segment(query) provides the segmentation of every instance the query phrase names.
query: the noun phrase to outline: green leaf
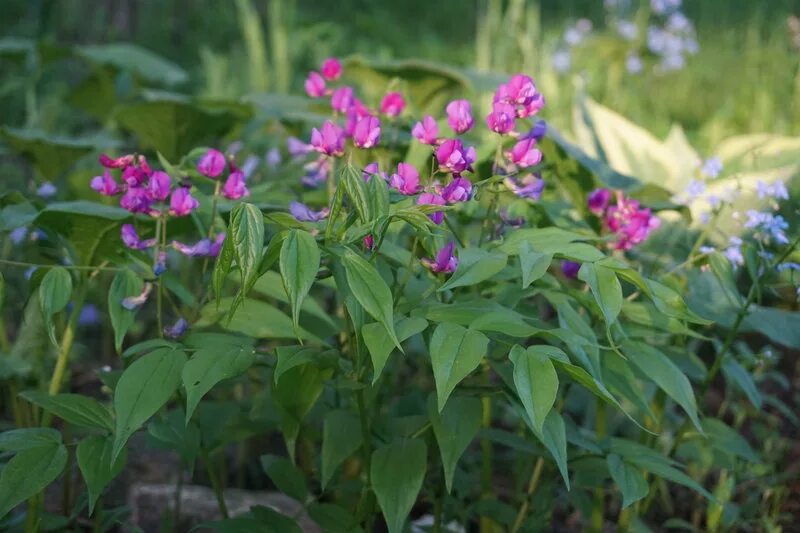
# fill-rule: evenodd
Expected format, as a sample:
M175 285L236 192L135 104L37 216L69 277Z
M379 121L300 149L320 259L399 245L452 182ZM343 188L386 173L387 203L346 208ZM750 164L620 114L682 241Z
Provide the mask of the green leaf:
M319 526L323 531L331 533L353 533L361 531L357 524L357 518L348 510L336 505L328 503L312 503L307 508L308 514Z
M112 460L116 460L128 439L141 425L167 403L180 384L182 368L186 362L186 356L182 351L168 348L160 348L138 359L127 368L120 377L114 392L114 408L117 415Z
M69 138L48 134L41 131L19 129L2 126L0 130L0 138L15 152L27 159L43 178L51 181L55 180L70 169L77 161L92 151L96 143L94 140Z
M628 358L644 375L655 383L684 409L697 429L702 432L702 428L698 417L696 401L691 384L688 379L675 364L663 353L649 345L639 342L629 341L623 344L623 350Z
M321 483L323 491L340 464L354 453L362 444L362 436L360 424L358 419L352 412L341 410L327 412L324 420L323 427L321 462Z
M373 384L378 380L395 345L389 333L381 323L371 323L362 326L362 337L370 353L373 365ZM429 323L423 318L419 317L402 317L394 324L398 340L402 342L426 329Z
M92 398L77 394L63 394L51 395L41 391L25 391L19 394L24 399L52 413L67 422L82 427L97 428L113 432L113 420L108 409Z
M390 203L388 187L385 180L378 176L378 179L370 179L367 185L367 190L369 199L369 203L373 219L381 217L388 216L390 212Z
M219 303L222 310L217 310L217 305L213 302L206 305L200 310L200 320L195 324L198 328L217 324L224 329L258 339L295 339L298 334L303 340L312 340L320 343L324 342L302 328L295 333L291 317L272 305L262 301L248 298L241 300L241 305L228 320L224 320L224 315L231 311L225 311L226 307L234 307L238 299L234 297L225 297Z
M759 458L748 442L735 430L720 420L711 418L705 418L702 423L703 428L708 438L710 445L715 449L735 455L751 462L757 462Z
M254 205L247 203L240 203L232 212L226 240L230 238L234 257L239 268L241 285L240 290L240 298L243 298L252 287L258 276L258 270L262 258L264 235L264 220L261 211ZM235 311L237 305L232 305L229 316Z
M218 345L199 349L183 366L181 376L187 397L186 418L187 424L202 397L219 382L239 375L249 368L255 360L255 354L251 345Z
M268 533L302 533L302 530L295 519L275 510L270 507L262 506L253 506L251 509L251 514L256 517L261 524L266 525ZM247 528L247 533L254 532L253 528Z
M517 393L532 423L539 431L543 430L544 421L555 402L559 383L557 374L550 357L547 354L547 346L532 346L526 349L522 349L519 345L515 345L508 356L514 365L513 378Z
M125 298L140 295L144 286L144 282L133 272L129 270L123 270L116 274L109 289L108 302L108 308L114 334L114 341L117 352L121 350L122 344L125 336L128 330L134 322L136 310L129 310L123 307L122 303Z
M482 408L480 400L474 397L455 397L451 399L440 413L437 408L434 396L430 395L428 401L428 414L440 451L448 494L452 491L452 485L457 463L481 428Z
M508 256L499 252L488 252L480 248L467 248L459 251L459 263L456 270L446 283L437 290L442 291L458 287L474 285L492 277L503 269L507 265Z
M96 436L84 438L77 446L76 455L79 468L87 486L89 497L89 513L91 517L96 502L105 486L123 470L127 460L127 451L123 451L112 464L112 455L113 443L110 437Z
M212 282L217 304L218 309L223 296L222 293L225 281L232 270L234 257L234 249L232 239L226 238L223 242L216 260L212 274Z
M541 431L536 427L528 417L526 412L522 410L523 419L536 437L545 447L550 453L554 459L567 489L570 490L570 484L567 466L568 457L567 454L567 447L566 428L563 418L559 412L555 410L551 410L545 419L543 427Z
M762 396L751 374L737 361L731 357L726 357L722 365L722 371L727 381L733 384L742 391L746 395L748 399L757 409L761 409L763 402Z
M389 533L402 533L403 525L415 502L421 488L425 475L427 463L427 450L424 442L417 439L399 439L374 451L371 460L371 478L374 492L387 523Z
M320 252L315 240L308 232L300 230L290 230L283 242L281 249L279 266L285 289L290 301L292 312L292 317L295 329L299 329L299 316L302 303L314 282L320 265Z
M714 252L708 255L708 262L725 296L731 305L738 308L744 304L744 299L738 290L736 284L731 263L724 255L718 252Z
M623 301L623 297L621 285L614 270L598 263L583 263L579 271L578 277L589 285L593 295L601 310L608 328L615 322L622 308Z
M188 80L188 74L179 66L143 47L129 43L111 43L96 45L83 45L75 48L76 54L100 65L107 65L115 68L133 73L149 82L160 83L168 85L175 85L183 83Z
M62 442L61 434L56 430L51 428L19 428L0 433L0 451L9 452L17 452L37 447L58 444Z
M183 461L191 470L200 451L201 443L201 434L198 425L191 421L187 424L183 409L172 409L165 416L153 418L147 428L148 434L153 440L155 445L177 452Z
M341 176L341 183L343 183L345 190L361 220L365 224L371 223L374 218L371 207L372 207L367 186L360 171L353 166L348 164L342 169Z
M437 392L438 408L440 412L444 409L445 403L457 384L461 381L479 365L487 350L489 339L479 331L468 329L458 325L449 323L440 323L434 332L430 342L430 353Z
M525 289L534 281L542 277L547 271L553 259L553 254L535 251L527 241L523 241L520 245L518 251L522 280L522 288Z
M56 267L47 271L43 279L39 288L39 300L41 309L50 340L54 345L59 346L55 333L55 326L53 322L53 315L64 309L69 301L72 293L72 280L68 271L62 267Z
M373 265L351 250L347 250L342 257L342 262L344 266L348 285L353 295L367 313L384 326L394 344L401 352L403 351L394 329L393 306L393 300L391 292L383 279Z
M4 517L7 513L23 501L40 492L57 478L63 471L67 461L67 449L60 441L22 450L6 463L0 474L0 518Z
M637 501L647 496L649 490L649 486L644 476L640 470L632 465L626 462L617 454L609 454L606 459L610 474L622 493L623 499L622 508L625 509Z
M699 493L711 501L715 500L713 496L689 476L668 462L659 457L655 457L651 454L646 454L637 453L628 455L620 452L624 457L626 461L664 479L683 485Z
M281 492L301 503L304 503L308 496L308 489L303 472L290 461L286 458L273 455L261 455L260 460L263 470Z

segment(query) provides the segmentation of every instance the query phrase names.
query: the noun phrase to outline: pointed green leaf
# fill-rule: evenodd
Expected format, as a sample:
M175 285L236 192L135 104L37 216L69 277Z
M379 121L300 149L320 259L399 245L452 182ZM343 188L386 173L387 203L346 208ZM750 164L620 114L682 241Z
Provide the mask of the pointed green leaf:
M370 353L373 365L373 384L378 380L386 363L388 358L395 346L393 341L385 327L380 323L371 323L362 326L362 335L365 343ZM415 335L427 329L428 323L424 318L418 317L402 317L395 324L395 330L399 341L402 342Z
M341 175L341 183L344 184L345 190L364 225L370 223L373 218L370 199L366 184L360 171L353 166L348 164L343 169Z
M623 498L622 508L625 509L637 501L647 496L649 490L649 486L642 472L634 466L626 462L618 455L614 454L607 455L607 464L612 478L619 488L622 494Z
M260 460L263 470L279 490L288 496L301 503L304 503L308 496L308 489L303 472L289 460L283 457L272 455L261 455Z
M53 322L53 316L65 308L71 297L73 285L71 277L68 271L62 267L56 267L47 271L41 282L39 289L39 300L46 327L51 341L54 345L58 345L55 333L55 326Z
M371 460L371 478L375 494L386 521L389 533L402 533L404 523L415 503L425 477L427 456L427 450L423 441L416 439L399 439L374 451Z
M452 491L452 485L456 466L459 460L480 429L482 418L482 408L480 400L475 397L455 397L449 400L443 411L439 413L434 396L430 395L428 401L428 415L439 447L445 476L445 480L448 493Z
M57 478L63 472L67 459L67 451L65 446L59 442L57 442L22 450L6 463L0 474L0 518L3 518L6 514L20 503L40 492Z
M239 375L249 368L255 360L255 354L251 345L218 345L199 349L183 366L181 376L186 393L186 421L190 420L200 400L209 391L219 382Z
M327 413L323 425L323 432L321 462L321 483L324 490L338 466L354 453L362 445L362 435L359 420L354 414L348 411L337 410Z
M553 253L536 252L527 241L520 242L518 253L519 257L523 289L527 288L530 284L543 276L547 271L553 259Z
M291 305L293 322L295 329L299 329L299 316L302 303L314 282L320 265L320 252L315 240L308 232L300 230L290 230L283 243L281 248L279 265L283 283Z
M456 270L446 283L437 290L442 291L458 287L474 285L492 277L503 269L507 265L508 256L499 252L488 252L480 248L467 248L459 251L459 263Z
M109 289L108 302L108 308L114 334L114 340L116 351L120 353L124 337L134 321L136 310L129 310L123 307L122 303L125 298L140 295L143 289L144 283L136 274L129 270L123 270L116 274Z
M621 310L623 302L623 297L621 285L614 270L599 263L583 263L579 271L578 277L588 284L596 301L602 312L608 327L615 322Z
M122 452L113 464L111 459L113 446L112 438L94 435L83 439L77 446L76 455L79 468L87 486L89 497L89 515L91 516L96 502L105 486L123 470L127 460L127 450Z
M551 410L546 417L541 432L537 427L533 425L523 408L519 410L525 422L539 441L543 444L553 457L567 489L570 489L569 473L567 467L568 458L567 453L567 448L566 427L563 418L559 412L555 410Z
M554 405L559 385L558 376L551 360L546 351L547 347L532 346L526 350L517 345L511 349L509 357L514 366L513 378L517 393L532 423L541 431L547 415Z
M436 385L439 411L442 411L449 396L456 386L460 382L479 365L487 350L489 339L480 332L449 323L440 323L434 332L430 342L430 353Z
M48 446L61 443L62 439L59 431L51 428L20 428L6 431L0 433L0 451L7 452L17 452L35 447Z
M67 422L82 427L97 428L113 432L113 420L108 409L92 398L77 394L64 394L50 395L42 391L23 391L20 396L30 402L52 413Z

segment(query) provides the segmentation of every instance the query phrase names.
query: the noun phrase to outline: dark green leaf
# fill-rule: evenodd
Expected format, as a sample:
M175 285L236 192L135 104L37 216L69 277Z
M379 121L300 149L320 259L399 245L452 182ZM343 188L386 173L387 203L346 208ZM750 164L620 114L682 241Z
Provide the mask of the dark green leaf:
M129 270L123 270L116 274L109 289L108 302L108 307L112 325L114 332L114 341L117 352L121 350L122 344L125 336L134 321L136 310L129 310L123 307L122 303L125 298L140 295L144 287L144 283L136 274Z
M446 283L442 285L438 290L441 291L463 286L467 286L474 285L490 278L499 272L506 266L508 258L505 254L497 252L488 252L480 248L467 248L459 251L459 263L456 270Z
M50 395L41 391L23 391L20 396L30 402L54 414L68 423L83 427L96 428L113 431L113 420L108 409L92 398L77 394L64 394Z
M55 326L53 322L53 315L64 309L69 301L72 293L72 280L68 271L62 267L56 267L47 271L43 279L39 288L39 300L46 327L52 343L57 346L58 344L55 333Z
M482 408L480 400L474 397L455 397L450 400L442 411L438 411L435 398L431 394L428 401L428 414L440 451L444 471L447 490L451 492L456 465L463 454L480 429L482 417Z
M362 436L360 424L358 418L348 411L339 410L330 412L324 417L321 462L321 482L323 491L339 465L356 451L362 445Z
M300 230L290 230L282 245L280 255L280 270L286 292L289 298L292 310L292 317L295 329L299 329L299 316L302 303L314 282L320 265L320 252L315 240L308 232Z
M522 279L522 288L525 289L534 281L542 277L547 271L553 259L553 253L536 252L527 241L523 241L519 246L518 252Z
M378 380L386 363L388 358L395 346L393 341L386 329L381 323L371 323L363 326L362 331L362 335L365 343L370 353L373 365L373 384ZM399 341L402 342L426 329L428 325L427 321L420 317L402 317L395 324L395 330Z
M436 385L439 412L442 411L449 396L456 386L460 382L479 365L487 350L489 339L480 332L449 323L440 323L434 332L430 342L430 353Z
M4 517L9 511L25 500L41 491L56 479L63 472L67 459L67 451L65 446L59 442L30 448L20 451L5 465L0 474L0 518Z
M555 403L559 383L557 374L550 357L546 354L548 346L534 346L524 349L515 344L508 356L514 366L513 378L517 393L532 423L542 432L545 419Z
M261 455L260 460L263 469L278 489L285 494L303 504L308 496L308 489L303 472L290 461L285 458L273 455Z
M0 433L0 451L9 452L18 452L24 450L42 446L50 446L54 444L60 444L62 441L61 435L57 430L50 428L18 428Z
M366 184L360 171L351 165L347 165L342 169L340 181L344 186L345 190L361 220L365 224L371 223L373 219L372 206Z
M253 363L255 359L255 354L252 346L246 345L233 346L210 346L199 350L183 365L181 377L187 395L186 420L190 420L199 402L205 394L221 381L235 377L247 370Z
M371 478L374 491L387 523L389 533L402 533L404 523L415 503L425 477L427 450L424 442L416 439L399 439L374 451L371 460Z
M602 312L608 328L614 323L621 310L623 302L622 288L615 271L601 264L589 263L583 263L578 274L579 279L585 281L589 286Z
M123 470L127 460L127 451L123 451L112 464L112 453L113 443L110 437L94 436L89 436L79 443L76 451L77 463L87 486L89 497L89 515L91 516L96 502L105 486Z
M623 498L622 509L626 508L637 501L647 496L649 490L649 486L644 476L640 470L626 462L619 455L613 454L607 455L607 464L612 477L622 493Z

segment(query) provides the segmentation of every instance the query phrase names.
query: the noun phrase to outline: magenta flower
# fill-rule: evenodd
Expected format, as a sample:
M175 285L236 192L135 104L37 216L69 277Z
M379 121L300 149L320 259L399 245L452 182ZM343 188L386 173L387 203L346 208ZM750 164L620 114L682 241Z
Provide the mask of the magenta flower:
M598 216L602 216L609 204L611 197L611 191L605 188L599 188L592 191L588 197L587 202L589 210L594 214Z
M154 201L162 201L166 200L170 193L171 189L171 179L169 175L162 171L155 171L150 178L147 187L147 192L150 199Z
M363 169L362 174L365 182L369 182L369 181L374 174L380 177L385 180L389 180L385 172L381 172L379 166L378 162L374 162L369 164Z
M616 249L627 250L647 239L650 233L660 226L660 219L652 214L649 208L641 209L639 203L635 200L625 198L621 192L617 192L617 204L607 208L605 220L607 226L617 236Z
M536 200L540 198L545 186L545 182L536 174L528 174L520 178L510 176L505 178L504 183L514 194L521 198Z
M133 249L140 250L152 247L156 244L156 239L152 238L153 239L141 240L135 228L132 224L124 224L121 229L121 238L126 247Z
M146 282L143 287L143 289L139 295L127 297L122 300L121 304L125 309L129 310L133 310L137 309L143 305L147 300L152 290L153 285L149 282Z
M451 273L455 271L458 265L458 260L453 253L454 249L454 243L450 243L438 252L435 260L424 258L421 260L422 264L435 273Z
M313 127L311 137L311 144L316 151L331 156L340 156L344 153L345 133L343 129L332 121L328 120L323 123L319 131Z
M299 158L315 150L311 144L306 143L299 139L295 137L287 137L287 149L291 157L295 159Z
M125 209L133 213L145 213L149 212L152 201L150 198L146 189L138 187L130 187L120 199L120 206Z
M399 116L405 108L406 103L402 95L398 92L390 92L384 96L380 104L380 112L385 115L391 117Z
M420 143L431 145L436 145L438 142L438 134L439 134L437 122L431 115L426 115L421 122L417 122L413 127L412 132L412 136L416 138Z
M436 157L442 171L456 173L460 173L468 170L472 171L472 164L476 159L476 153L474 147L465 148L462 142L457 139L447 139L440 144L436 151Z
M184 318L180 318L171 326L165 326L163 331L166 338L175 339L180 337L184 335L187 330L189 326L188 322Z
M334 90L331 96L331 106L333 110L344 114L354 103L353 89L347 85Z
M134 163L134 155L128 155L122 156L118 158L112 158L105 154L101 154L99 157L99 163L104 167L110 169L124 169Z
M336 80L341 76L342 72L342 66L340 62L337 58L328 58L323 62L320 70L325 79L330 80Z
M212 242L211 247L209 252L209 256L214 257L218 256L219 253L226 237L226 233L222 232L218 233L214 241Z
M318 73L314 71L311 71L303 84L307 95L312 98L319 98L325 95L326 91L326 83L324 78Z
M250 194L249 189L247 188L244 174L240 171L233 171L228 177L221 191L224 197L231 200L237 200Z
M417 200L417 205L445 205L445 199L438 194L427 192L420 195ZM440 225L444 219L444 211L436 211L429 214L429 217L435 224Z
M124 168L121 178L129 187L138 187L143 185L148 180L148 174L144 170L137 166L129 166Z
M522 107L517 109L517 116L520 118L525 118L533 116L537 114L545 105L545 101L544 97L541 93L537 93L536 97Z
M448 123L452 130L457 134L462 134L470 130L474 124L474 120L471 111L471 106L468 100L461 99L452 101L446 106L446 110L448 117Z
M493 110L486 118L486 123L490 130L502 135L507 134L513 131L515 126L516 112L516 108L512 105L501 102L497 102L493 104Z
M506 155L512 163L523 168L536 165L541 162L542 156L541 151L536 148L537 142L534 138L528 138L517 141L511 151L507 152Z
M289 206L289 210L292 216L299 221L315 222L326 219L329 214L329 208L323 208L318 211L314 211L306 205L296 201L292 201Z
M444 200L449 204L467 201L471 199L473 191L473 184L467 179L460 176L455 176L453 180L443 189L441 194Z
M578 273L582 265L579 263L567 260L563 260L561 263L561 270L563 274L566 278L573 279L577 278Z
M394 188L405 195L412 195L417 193L420 189L419 176L417 169L412 165L404 162L400 162L397 167L397 172L391 175L389 182L390 186Z
M516 74L512 76L507 84L501 84L498 88L495 94L494 102L502 102L514 105L526 106L532 101L536 99L539 94L533 81L529 76L522 74Z
M356 147L366 149L372 148L378 144L380 140L381 129L380 120L374 116L368 115L358 120L353 131L353 141Z
M191 195L190 187L186 186L181 186L171 193L170 202L169 214L173 216L181 217L189 214L199 206L199 202Z
M222 173L225 167L225 156L220 151L213 149L209 149L200 159L197 164L197 169L200 174L210 178L216 178Z
M90 186L92 189L105 196L113 196L121 192L120 186L112 176L109 170L105 168L103 175L94 177L91 181Z
M368 250L373 250L375 244L373 235L371 234L367 234L363 239L363 246Z

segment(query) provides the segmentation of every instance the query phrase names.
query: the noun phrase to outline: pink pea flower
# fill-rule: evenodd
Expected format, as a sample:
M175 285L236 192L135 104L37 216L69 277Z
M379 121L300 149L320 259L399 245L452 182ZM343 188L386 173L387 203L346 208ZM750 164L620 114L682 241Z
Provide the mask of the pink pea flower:
M222 174L225 167L225 156L220 151L213 149L209 149L200 159L197 164L197 169L200 174L210 178L215 178Z
M188 329L189 325L187 321L183 318L179 318L172 326L165 326L163 331L166 338L175 339L183 336Z
M109 170L105 168L103 175L94 177L91 181L90 186L92 189L105 196L113 196L121 192L120 186L112 176Z
M507 103L513 105L525 106L537 98L538 93L534 81L529 76L522 74L516 74L512 76L507 84L501 84L496 91L494 101Z
M545 105L545 101L544 97L541 93L537 93L535 97L528 102L528 103L517 109L517 116L520 118L525 118L533 116L537 114Z
M397 167L397 172L391 175L389 182L390 186L391 186L400 192L405 195L412 195L417 193L420 188L418 170L412 165L404 162L400 162Z
M287 149L290 155L293 159L297 159L315 150L311 144L306 143L299 139L295 137L288 137L287 140Z
M611 191L605 188L599 188L592 191L588 197L587 202L589 210L595 215L600 216L605 212L609 204L611 197Z
M364 118L372 116L368 109L362 105L352 105L346 112L346 119L344 129L345 135L350 138L354 135L357 124Z
M171 193L170 202L169 214L177 217L186 216L199 206L199 202L191 194L190 188L186 186L181 186Z
M331 106L333 110L344 114L354 103L353 89L347 85L334 90L331 96Z
M369 182L372 176L376 175L380 177L385 180L389 180L385 172L381 172L379 166L378 162L373 162L364 167L362 172L362 176L365 182Z
M181 253L188 256L210 256L211 248L212 244L210 240L206 238L199 241L192 245L188 245L177 241L172 241L172 247Z
M153 171L146 160L145 156L141 155L140 154L138 164L138 168L148 177L152 175Z
M432 116L428 115L423 118L423 120L416 123L413 127L412 132L412 136L422 143L430 145L436 145L438 142L438 136L439 134L437 122Z
M435 259L422 258L421 263L435 273L451 273L455 271L458 265L458 260L453 253L454 249L454 243L450 243L439 251Z
M536 148L537 142L534 138L527 138L516 142L511 151L507 152L506 155L512 163L523 168L536 165L542 160L542 152Z
M341 76L342 72L342 66L339 60L336 58L331 57L326 59L322 64L321 69L320 69L323 76L328 80L336 80Z
M218 256L219 253L226 237L226 232L222 232L217 234L215 240L212 242L211 247L209 252L209 256L214 257Z
M462 99L452 101L446 106L446 110L448 117L448 123L452 130L457 134L462 134L470 130L473 126L474 122L469 101Z
M118 158L112 158L105 154L101 154L99 157L99 163L104 167L110 169L124 169L129 166L133 164L135 159L133 155L128 155L122 156Z
M473 191L473 184L467 179L460 176L455 176L453 180L443 189L441 194L444 200L449 204L467 201L471 199Z
M156 239L152 238L143 241L139 236L135 228L132 224L124 224L121 229L121 238L126 247L137 250L141 250L152 247L156 244Z
M345 133L343 129L332 121L328 120L323 123L319 131L313 127L311 137L311 144L316 151L331 156L340 156L344 153Z
M417 200L417 205L445 205L445 199L438 194L427 192L420 195ZM429 214L429 217L435 224L440 225L444 219L444 211L436 211Z
M162 171L155 171L150 178L147 187L148 196L154 201L162 201L166 200L170 193L171 189L171 179L169 175Z
M514 194L521 198L536 200L540 198L545 186L545 182L536 174L528 174L520 178L510 176L504 179L504 183Z
M143 289L139 295L127 297L122 300L121 304L125 309L130 310L135 310L142 306L147 300L152 290L153 285L149 282L146 282L143 287Z
M381 129L380 120L374 116L368 115L358 120L353 131L353 141L355 145L360 148L367 149L374 147L379 143L380 139Z
M250 194L249 190L246 185L244 174L240 171L233 171L228 177L221 191L224 197L231 200L237 200Z
M516 112L516 108L512 105L501 102L497 102L493 104L493 111L486 116L486 123L490 130L502 135L507 134L513 131L515 126Z
M621 192L617 192L617 204L607 208L605 220L607 227L617 235L616 249L627 250L647 239L650 233L660 226L660 219L652 214L649 208L641 209L638 202L624 197Z
M326 83L324 78L318 73L314 71L311 71L303 84L307 95L312 98L318 98L324 96L326 92Z
M130 187L120 199L120 206L125 209L133 213L149 213L152 202L146 189L138 187Z
M129 187L138 187L143 185L147 181L148 177L144 170L137 166L129 166L124 168L121 178Z
M573 279L577 278L581 265L580 263L575 262L567 260L563 260L561 263L561 270L564 276L569 279Z
M390 92L384 96L380 104L380 112L385 115L391 117L399 116L405 108L406 103L402 95L398 92Z
M365 249L369 250L373 250L373 249L375 245L374 238L372 234L368 234L363 238L362 242Z
M292 201L289 206L289 210L292 216L299 221L315 222L326 219L329 214L329 208L323 208L318 211L314 211L306 205L296 201Z
M457 139L447 139L440 144L436 151L436 157L442 171L456 173L460 173L468 170L472 171L472 164L476 159L476 152L474 147L465 148L462 142Z

